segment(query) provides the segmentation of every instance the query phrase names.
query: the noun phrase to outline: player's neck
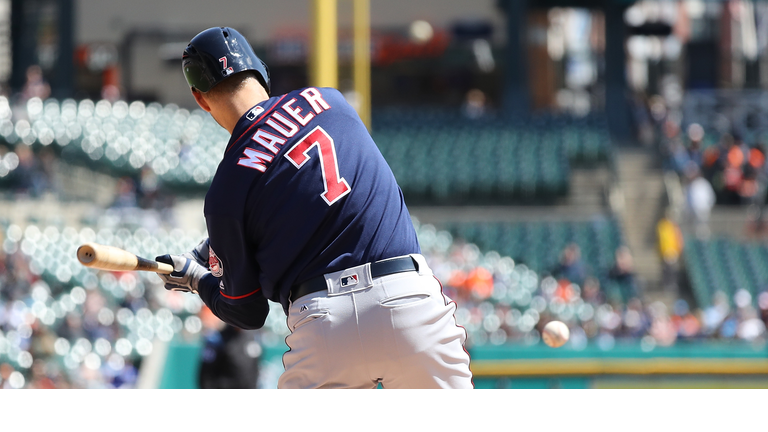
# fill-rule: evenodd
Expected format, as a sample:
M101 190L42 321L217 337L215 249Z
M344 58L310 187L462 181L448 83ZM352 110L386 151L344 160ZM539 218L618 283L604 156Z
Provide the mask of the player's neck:
M220 115L215 116L218 123L232 135L234 129L241 117L255 105L269 98L265 90L259 85L254 86L247 86L241 89L229 99L223 101L216 111Z

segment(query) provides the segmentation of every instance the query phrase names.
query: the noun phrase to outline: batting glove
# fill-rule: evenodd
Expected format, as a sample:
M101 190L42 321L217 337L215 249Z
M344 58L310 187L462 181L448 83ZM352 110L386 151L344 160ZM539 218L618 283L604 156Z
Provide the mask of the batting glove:
M209 266L209 238L205 238L192 250L188 252L183 253L181 256L191 259L195 261L199 264L207 269Z
M179 255L170 255L166 254L155 258L156 261L173 265L175 271L170 274L157 274L164 281L164 287L168 290L198 293L198 282L205 276L210 273L206 268L199 264L195 260Z

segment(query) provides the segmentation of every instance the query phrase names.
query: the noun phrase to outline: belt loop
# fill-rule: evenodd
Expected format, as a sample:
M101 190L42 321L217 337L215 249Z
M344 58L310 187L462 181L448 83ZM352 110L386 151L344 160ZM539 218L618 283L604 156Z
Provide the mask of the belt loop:
M425 258L420 254L410 254L410 256L414 262L416 269L420 276L432 276L433 272L428 265Z

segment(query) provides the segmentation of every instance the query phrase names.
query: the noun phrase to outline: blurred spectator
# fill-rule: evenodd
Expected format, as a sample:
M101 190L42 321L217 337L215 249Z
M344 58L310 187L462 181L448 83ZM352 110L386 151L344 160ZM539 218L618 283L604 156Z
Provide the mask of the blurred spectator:
M763 145L758 145L748 150L746 162L743 165L742 183L739 192L742 204L750 206L750 211L756 215L756 221L762 222L762 209L764 201L766 179L765 152ZM758 226L759 229L763 228Z
M9 389L14 388L11 381L12 374L15 372L15 368L11 365L7 363L2 363L0 366L0 389Z
M131 177L123 177L118 180L116 187L116 197L111 207L119 209L134 208L138 206L138 200L135 182Z
M55 174L57 170L58 160L54 151L50 146L41 149L37 153L39 172L40 193L51 192L56 193L60 192L59 188L60 186L55 180Z
M725 318L719 328L717 333L720 338L727 339L732 339L736 337L739 323L738 316L737 312L731 311Z
M614 332L618 331L622 323L622 318L617 309L610 304L603 304L597 308L596 314L597 322L603 334L614 334Z
M726 158L727 152L733 141L733 137L729 134L722 134L716 145L708 147L703 151L702 158L702 165L700 168L704 177L708 179L712 182L716 181L721 182L721 180L715 180L720 176L726 165ZM680 174L684 174L684 172L680 172Z
M121 99L121 92L119 87L113 84L107 84L102 87L101 94L101 98L110 102L113 103Z
M578 245L573 242L565 247L562 253L560 262L554 273L557 277L566 279L581 286L587 276L587 268L581 257L581 251Z
M601 304L605 302L605 297L603 293L600 288L600 284L598 279L594 277L587 277L584 282L582 293L582 297L584 301L593 305L597 305Z
M727 151L722 175L723 183L722 198L723 204L739 204L741 200L742 189L744 177L743 167L747 160L748 148L738 134L733 134L733 138Z
M760 317L766 326L768 326L768 291L763 291L758 297L758 304L760 311Z
M19 144L14 148L19 160L18 166L13 173L13 177L17 192L26 195L33 197L40 197L49 185L47 176L38 158L36 158L30 146L23 144Z
M634 262L631 252L627 246L620 246L615 252L615 262L613 267L609 270L608 277L619 284L628 295L630 297L636 297L639 295L639 291L634 270Z
M671 165L671 169L678 172L682 172L691 161L690 155L680 139L677 138L670 141L668 145Z
M134 364L131 359L125 359L122 367L112 365L108 365L105 376L112 388L134 388L138 379L138 370L137 365Z
M486 96L480 89L471 89L467 94L462 109L465 116L471 119L477 119L483 117L486 113Z
M633 338L641 338L646 334L650 327L651 323L649 318L644 309L642 302L639 298L632 298L627 303L626 309L623 315L623 334L628 337Z
M450 292L455 293L454 299L464 301L472 301L472 294L471 290L467 289L466 281L467 279L467 273L460 269L455 269L450 272L449 278L445 281Z
M654 126L649 108L649 104L645 99L646 95L635 92L631 98L634 121L637 129L637 135L638 139L644 146L649 147L655 144L655 133Z
M661 124L662 121L666 118L668 111L666 102L661 95L653 95L648 99L649 110L651 117L657 124Z
M751 306L741 308L740 313L738 326L736 331L738 338L748 341L753 341L764 335L766 330L766 325L760 318L756 310Z
M694 164L689 164L686 170L686 201L688 214L692 218L698 238L708 238L710 233L709 226L709 220L712 209L716 201L715 193L710 183L702 176L698 167Z
M672 216L669 209L665 216L658 221L656 229L658 238L658 246L660 255L662 259L662 284L665 290L672 293L677 294L679 290L678 284L680 267L679 258L683 251L684 241L681 229Z
M673 324L677 330L677 334L680 339L688 339L698 337L701 329L701 324L698 318L691 313L688 303L683 299L677 299L674 304L674 314L671 318Z
M140 201L142 208L156 208L161 205L161 202L159 194L159 182L157 174L148 166L146 166L141 169L138 191L141 198Z
M30 352L33 356L33 358L42 359L51 358L55 353L55 345L56 335L51 329L38 322L34 322L32 329L32 332L30 344Z
M742 180L738 192L742 204L751 205L755 204L758 192L758 173L762 170L765 159L761 151L756 148L751 148L748 153L749 158L747 160L743 165L742 172Z
M74 340L86 337L81 317L79 313L68 313L57 329L57 335L68 340Z
M493 283L493 275L486 269L482 267L476 267L469 272L466 279L465 284L466 289L470 291L476 299L486 299L490 297L493 291L494 284Z
M648 306L648 312L651 319L651 325L649 331L649 335L653 337L658 345L663 346L670 346L674 344L677 339L677 331L668 313L667 307L662 303L657 301Z
M730 308L727 297L723 291L717 291L713 296L712 304L703 311L702 318L702 333L706 336L715 335L722 324L730 313Z
M38 389L51 389L60 388L61 383L58 384L47 374L48 364L41 360L35 360L32 367L32 373L31 380L29 384L29 388Z
M749 178L754 178L754 193L749 202L750 208L748 226L748 230L750 234L758 237L762 237L768 234L768 227L764 217L767 194L768 194L768 166L765 159L766 154L764 145L760 144L750 151L750 159L748 172L745 176Z
M27 68L26 75L26 82L23 87L20 95L21 103L25 102L30 99L36 97L45 100L50 96L51 90L50 86L46 80L44 79L43 72L40 66L36 65L32 65Z
M256 388L259 371L259 358L262 350L250 332L226 324L217 319L208 309L203 308L203 321L207 329L204 334L204 343L199 374L199 386L203 389L251 389Z
M701 167L703 163L703 152L701 146L704 135L704 128L700 125L695 123L688 126L688 135L689 143L687 151L689 160L693 162L698 166Z

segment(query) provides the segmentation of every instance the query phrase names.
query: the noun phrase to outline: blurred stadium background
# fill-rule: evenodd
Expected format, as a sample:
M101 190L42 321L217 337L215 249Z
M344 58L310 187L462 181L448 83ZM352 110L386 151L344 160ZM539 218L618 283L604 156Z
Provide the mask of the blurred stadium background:
M0 0L0 388L196 388L202 386L276 387L287 330L282 309L275 305L264 329L245 333L222 327L196 297L165 291L154 274L102 272L81 267L74 256L77 245L88 240L118 246L146 257L189 250L206 235L201 203L229 136L189 96L178 62L184 46L201 29L222 24L245 33L272 71L274 95L307 85L337 86L360 111L404 191L424 252L449 296L458 302L457 319L466 329L477 388L561 388L768 387L768 244L764 209L768 176L768 3L737 0L569 0L395 1L341 0L224 1ZM559 350L543 345L540 328L554 318L570 326L571 340Z

